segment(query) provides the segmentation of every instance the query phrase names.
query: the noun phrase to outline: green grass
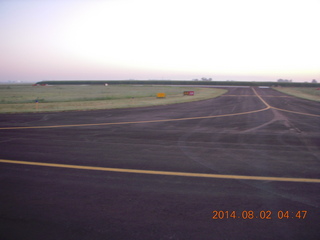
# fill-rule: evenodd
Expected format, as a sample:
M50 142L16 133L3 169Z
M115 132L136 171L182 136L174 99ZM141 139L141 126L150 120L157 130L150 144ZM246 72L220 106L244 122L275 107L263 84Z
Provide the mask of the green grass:
M316 101L320 101L320 90L317 90L317 88L301 87L276 87L278 88L273 88L281 92L297 97L309 100Z
M18 85L0 85L0 113L32 112L53 111L87 110L98 109L122 108L151 106L186 102L207 99L217 97L227 91L222 89L204 88L174 87L169 86L117 85L110 85L106 87L103 85L66 85L44 86ZM183 96L183 91L194 90L196 96ZM156 94L160 92L165 92L167 97L163 99L156 98ZM37 99L38 104L35 103Z

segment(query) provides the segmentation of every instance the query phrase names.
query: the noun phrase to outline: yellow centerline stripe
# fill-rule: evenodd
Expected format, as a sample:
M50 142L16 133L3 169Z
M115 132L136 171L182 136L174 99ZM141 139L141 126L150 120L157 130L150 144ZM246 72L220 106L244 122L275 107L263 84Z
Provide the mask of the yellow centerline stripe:
M303 115L311 116L316 117L320 117L320 115L305 113L304 113L293 111L282 109L274 107L271 108L281 111L292 113Z
M52 128L73 127L94 126L115 125L129 124L148 123L164 122L175 121L195 120L200 119L205 119L214 118L225 117L241 115L249 114L264 111L270 108L264 108L262 109L245 112L219 115L205 116L197 117L183 118L171 119L151 120L142 121L126 122L118 122L104 123L88 124L84 124L64 125L42 126L19 127L4 127L0 128L0 130L19 129L33 129Z
M267 107L266 109L270 108L273 109L281 111L293 113L303 115L316 117L320 117L320 115L305 113L293 111L282 109L271 106L264 100L262 98L255 90L253 87L252 89L256 95Z
M268 109L272 107L263 99L262 98L256 91L253 87L252 89L253 91L258 98L265 104Z
M21 161L0 159L0 162L4 163L26 165L63 168L74 169L88 170L101 171L113 172L126 173L146 174L157 175L165 175L174 176L189 177L212 178L226 179L243 180L271 181L295 182L312 183L320 183L320 179L304 178L297 178L275 177L253 176L235 175L213 174L198 173L180 172L163 171L145 170L133 169L111 168L101 167L85 166L64 164L46 163L35 162Z
M271 106L258 94L254 88L252 88L253 91L255 95L247 95L257 97L265 104L266 108L246 112L218 115L206 116L196 117L184 118L172 119L150 120L143 121L125 122L102 123L86 124L81 124L63 125L41 126L19 127L4 127L0 128L0 130L26 129L36 129L53 128L74 127L94 126L115 125L133 124L146 123L166 122L175 121L182 121L189 120L206 119L224 117L234 116L241 115L249 114L264 111L270 109L274 109L287 112L303 115L311 116L316 117L320 117L320 115L297 112L283 109L276 108ZM231 95L223 95L226 96L233 96Z

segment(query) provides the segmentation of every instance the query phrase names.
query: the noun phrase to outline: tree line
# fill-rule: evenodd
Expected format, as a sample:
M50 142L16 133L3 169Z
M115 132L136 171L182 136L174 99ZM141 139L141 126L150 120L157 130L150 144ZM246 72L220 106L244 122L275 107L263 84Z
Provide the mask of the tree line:
M156 85L207 85L212 86L216 85L223 86L258 86L281 87L320 87L320 83L314 82L309 83L305 82L304 83L300 82L292 82L288 81L278 82L252 82L230 81L190 81L168 80L98 80L67 80L63 81L63 80L52 80L48 81L41 81L36 84L60 85L106 85L104 84L113 85L125 84Z

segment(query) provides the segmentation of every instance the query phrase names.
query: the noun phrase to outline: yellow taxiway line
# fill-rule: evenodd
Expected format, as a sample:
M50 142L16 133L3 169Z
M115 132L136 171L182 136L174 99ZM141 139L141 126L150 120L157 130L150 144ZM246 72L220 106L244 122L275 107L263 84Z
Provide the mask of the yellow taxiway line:
M251 88L257 97L265 104L268 109L272 107L258 94L254 88Z
M150 120L143 121L123 122L118 122L104 123L82 124L61 125L43 126L18 127L1 127L0 130L4 130L25 129L37 129L54 128L75 127L96 126L117 125L131 124L148 123L166 122L175 121L181 121L190 120L205 119L235 116L249 114L253 113L260 112L270 109L274 109L287 112L303 115L315 117L320 117L320 115L297 112L283 109L276 108L271 106L258 94L254 88L252 88L253 91L255 95L251 95L249 96L254 96L259 98L262 101L266 107L262 109L245 112L228 114L217 115L205 116L198 117L182 118L172 119ZM225 95L228 96L232 96L230 95Z
M252 89L257 97L267 106L267 109L273 109L286 112L290 112L291 113L303 115L315 117L320 117L320 115L305 113L293 111L288 110L284 109L282 109L270 106L267 102L263 99L262 98L255 90L253 87Z
M16 164L25 165L39 166L46 167L51 167L73 169L89 170L110 172L129 173L144 174L173 176L188 177L210 178L221 179L245 180L268 181L274 181L291 182L314 183L320 183L320 179L304 178L273 177L255 176L234 175L214 174L196 173L182 172L160 171L149 170L129 169L115 168L99 167L89 166L71 165L65 164L45 163L37 162L21 161L0 159L1 164L2 163Z
M197 117L183 118L171 119L151 120L142 121L126 122L118 122L104 123L84 124L63 125L42 126L19 127L4 127L0 128L0 130L19 129L33 129L52 128L73 127L95 126L114 125L132 124L147 123L167 122L174 121L176 121L195 120L200 119L208 119L212 118L227 117L241 115L249 114L264 111L270 108L264 108L262 109L245 112L228 114L219 115L205 116Z
M296 112L297 111L292 111L284 109L283 109L272 107L273 109L286 112L297 114L309 116L316 117L320 117L320 115L306 113Z

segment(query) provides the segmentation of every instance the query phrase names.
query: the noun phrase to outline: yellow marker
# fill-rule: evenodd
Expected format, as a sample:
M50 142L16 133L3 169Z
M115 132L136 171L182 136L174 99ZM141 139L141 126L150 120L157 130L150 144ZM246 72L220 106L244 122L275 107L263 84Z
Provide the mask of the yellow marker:
M166 96L166 94L164 93L157 93L157 98L165 98Z

